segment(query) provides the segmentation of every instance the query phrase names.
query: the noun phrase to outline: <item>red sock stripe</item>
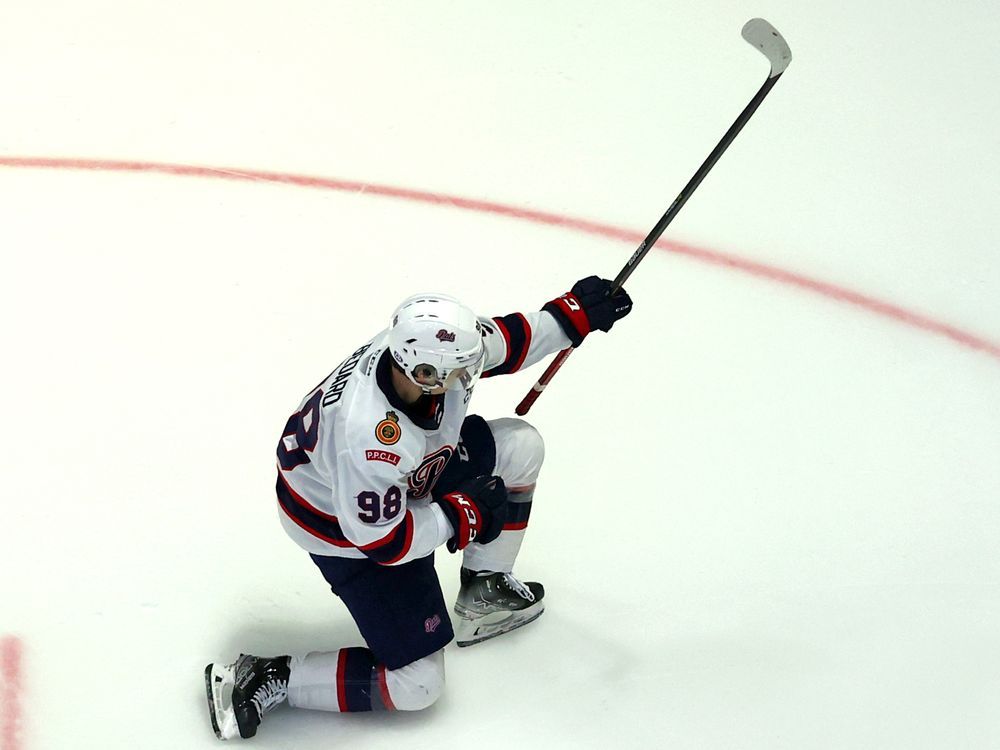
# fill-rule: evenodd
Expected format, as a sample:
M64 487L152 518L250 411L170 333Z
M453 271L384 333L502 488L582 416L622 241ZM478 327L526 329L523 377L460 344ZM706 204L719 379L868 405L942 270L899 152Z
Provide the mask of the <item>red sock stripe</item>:
M391 711L396 710L391 698L387 684L386 669L385 665L381 664L378 668L378 683L382 699L386 709Z
M508 523L503 525L503 531L525 530L528 524L527 520L522 522Z
M518 495L515 493L508 504L507 513L503 530L522 530L527 527L531 512L532 506L532 502L517 502L512 498Z
M338 706L340 712L348 712L348 707L346 693L346 685L345 676L347 657L348 653L347 649L341 649L339 652L336 679Z

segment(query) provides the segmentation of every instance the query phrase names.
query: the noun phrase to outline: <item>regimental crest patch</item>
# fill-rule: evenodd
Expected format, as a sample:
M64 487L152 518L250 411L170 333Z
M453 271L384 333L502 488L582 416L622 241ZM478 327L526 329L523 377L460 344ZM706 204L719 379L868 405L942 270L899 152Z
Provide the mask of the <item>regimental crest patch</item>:
M456 335L454 332L450 332L445 329L441 329L437 332L436 337L440 342L456 342Z
M385 419L379 422L375 430L378 441L385 445L392 445L398 442L401 436L401 429L398 423L398 415L392 411L387 411Z

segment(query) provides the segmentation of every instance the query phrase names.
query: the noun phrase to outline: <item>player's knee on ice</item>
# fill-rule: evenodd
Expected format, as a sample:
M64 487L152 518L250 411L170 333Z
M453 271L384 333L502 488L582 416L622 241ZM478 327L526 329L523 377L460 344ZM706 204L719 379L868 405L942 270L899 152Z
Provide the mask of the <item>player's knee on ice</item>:
M415 711L427 708L437 700L443 689L445 681L444 658L444 651L441 650L398 669L386 671L386 683L395 708L399 710Z
M516 418L502 418L488 422L496 444L496 467L494 473L502 477L509 488L515 491L520 488L528 488L535 484L544 459L544 442L538 431L526 421Z
M385 669L368 649L356 647L330 652L313 652L303 657L292 656L290 665L291 671L288 682L288 701L294 708L331 711L408 710L421 710L433 704L441 694L445 682L444 651L440 650L394 670ZM360 676L371 674L370 682Z

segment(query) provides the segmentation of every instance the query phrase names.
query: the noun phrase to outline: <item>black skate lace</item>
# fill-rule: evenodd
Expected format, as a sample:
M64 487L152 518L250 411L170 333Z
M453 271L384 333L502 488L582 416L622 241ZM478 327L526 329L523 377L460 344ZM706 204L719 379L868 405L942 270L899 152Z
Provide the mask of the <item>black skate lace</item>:
M531 590L510 573L504 573L504 579L508 586L510 588L516 593L529 601L533 602L535 601L535 597Z
M262 716L273 707L284 701L287 695L287 681L271 679L259 688L258 688L251 700L258 712L258 716Z

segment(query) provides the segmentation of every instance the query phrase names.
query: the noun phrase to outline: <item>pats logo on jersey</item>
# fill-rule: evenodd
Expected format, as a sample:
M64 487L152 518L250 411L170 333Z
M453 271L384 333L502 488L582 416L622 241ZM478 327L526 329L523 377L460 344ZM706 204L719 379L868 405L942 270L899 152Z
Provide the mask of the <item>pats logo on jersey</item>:
M376 437L382 444L389 445L395 444L401 438L401 430L398 424L398 415L392 411L388 411L384 420L380 421L376 427Z
M450 332L445 329L441 329L437 332L436 337L440 342L456 342L456 335L454 332Z

